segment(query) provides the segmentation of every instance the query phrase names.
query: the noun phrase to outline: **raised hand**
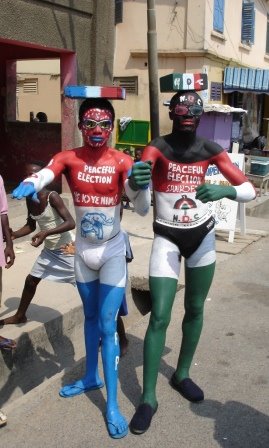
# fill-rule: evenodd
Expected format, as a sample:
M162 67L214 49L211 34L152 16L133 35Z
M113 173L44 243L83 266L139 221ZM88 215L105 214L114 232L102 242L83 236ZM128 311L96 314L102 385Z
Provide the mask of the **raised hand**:
M129 185L132 190L136 191L140 189L147 189L149 185L151 178L151 172L152 170L151 161L147 161L145 162L138 162L133 165L130 176L129 177Z
M234 187L232 186L227 186L212 184L205 183L201 185L199 185L196 189L196 199L200 200L201 202L206 203L211 201L215 201L219 200L223 198L235 199L236 197L236 191Z

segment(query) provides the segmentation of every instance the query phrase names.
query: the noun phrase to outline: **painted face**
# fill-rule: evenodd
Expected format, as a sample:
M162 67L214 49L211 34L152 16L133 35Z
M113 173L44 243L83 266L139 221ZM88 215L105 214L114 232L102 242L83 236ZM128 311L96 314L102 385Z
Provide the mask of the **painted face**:
M184 93L178 97L177 101L174 105L170 112L170 117L173 121L173 131L188 132L194 132L198 126L200 121L200 118L203 112L203 105L202 100L198 94L194 92L190 93Z
M92 149L98 149L103 147L107 142L110 136L113 129L113 125L112 116L110 111L105 109L91 108L86 111L83 115L82 120L79 124L79 128L82 132L84 144Z

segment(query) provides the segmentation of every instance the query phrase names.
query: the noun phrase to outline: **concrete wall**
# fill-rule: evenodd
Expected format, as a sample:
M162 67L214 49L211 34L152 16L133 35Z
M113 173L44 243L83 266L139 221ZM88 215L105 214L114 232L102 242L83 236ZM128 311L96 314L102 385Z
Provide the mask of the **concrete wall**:
M105 82L112 78L113 66L114 28L114 2L109 2L105 0L39 0L32 2L21 0L15 2L11 0L1 0L0 37L25 42L29 42L56 49L66 49L76 52L78 64L78 82L84 84L88 83Z

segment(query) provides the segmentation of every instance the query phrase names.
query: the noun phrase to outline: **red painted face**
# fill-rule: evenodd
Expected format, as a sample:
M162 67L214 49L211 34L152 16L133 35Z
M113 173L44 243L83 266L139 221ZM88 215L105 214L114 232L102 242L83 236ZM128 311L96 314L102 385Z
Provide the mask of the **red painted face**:
M198 126L200 121L200 118L203 112L203 104L201 99L199 95L195 93L185 93L179 96L177 101L173 108L170 112L170 117L173 121L173 131L190 132L194 132Z
M86 111L83 115L82 120L79 124L79 128L82 132L84 144L92 149L98 149L104 147L107 143L113 129L113 125L112 116L110 111L105 109L91 108Z

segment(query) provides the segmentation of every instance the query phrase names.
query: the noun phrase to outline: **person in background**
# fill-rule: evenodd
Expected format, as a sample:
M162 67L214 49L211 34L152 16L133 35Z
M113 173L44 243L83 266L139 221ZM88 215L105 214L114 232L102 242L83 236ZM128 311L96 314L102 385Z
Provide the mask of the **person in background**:
M71 397L105 386L98 373L98 360L99 342L101 337L101 352L107 395L105 418L109 435L113 438L122 438L128 434L128 423L119 408L117 396L119 353L119 345L116 328L117 315L124 296L126 281L126 247L123 233L120 224L120 215L122 191L133 163L131 157L109 146L108 142L114 126L115 113L112 104L106 98L88 98L80 104L78 126L83 136L83 146L56 154L46 167L34 175L27 178L13 191L13 197L20 199L25 196L33 196L61 174L65 175L73 196L76 215L76 237L75 272L77 285L83 304L85 319L86 372L82 378L60 389L60 397ZM150 196L149 189L139 189L131 196L135 210L142 215L147 214L147 201L145 197ZM141 182L149 183L150 178L150 170L148 166L141 174Z
M158 137L151 141L143 152L141 166L152 163L152 180L154 196L154 239L151 253L149 271L149 280L152 308L144 343L143 390L139 405L130 423L130 430L136 434L142 434L150 427L151 421L158 408L156 388L159 366L165 343L167 328L170 322L173 303L175 298L182 257L185 259L185 295L184 302L185 312L182 324L183 333L177 366L170 380L171 386L185 398L192 402L201 402L204 398L203 390L190 378L190 369L202 330L204 305L214 275L216 258L215 245L214 219L210 202L226 198L240 202L247 202L255 198L256 194L254 187L247 178L232 162L225 150L216 143L196 135L196 130L203 112L203 101L195 91L180 91L172 97L169 109L169 116L172 121L172 133ZM216 166L228 181L228 185L217 185L204 182L207 169L211 164ZM132 192L141 186L134 169L128 184ZM131 194L126 185L126 191L131 199Z
M41 230L33 235L31 244L35 247L39 247L44 241L44 246L31 271L26 278L19 306L15 314L0 321L0 325L25 323L27 320L26 313L29 306L35 295L38 284L43 279L76 285L74 271L74 256L63 255L60 247L71 242L73 237L71 231L75 226L75 222L60 196L57 192L43 188L38 194L38 202L32 198L26 198L26 202L28 213L27 222L23 227L16 231L11 231L11 236L13 240L30 234L36 230L36 223ZM28 162L25 167L25 175L30 176L40 171L44 165L42 161Z
M7 270L13 265L15 260L15 256L13 248L13 243L11 238L9 226L7 198L3 180L0 174L0 217L1 215L0 224L0 305L1 307L2 293L2 269L4 265ZM0 336L0 350L10 350L16 348L16 343L14 340L10 339ZM7 422L7 418L5 414L0 410L0 427L4 426Z
M141 161L143 153L143 149L138 147L136 148L135 149L134 161L135 163Z
M36 115L37 121L42 123L47 122L48 122L48 118L46 113L44 112L38 112Z
M132 157L132 153L130 149L126 148L123 150L123 153L127 154Z

